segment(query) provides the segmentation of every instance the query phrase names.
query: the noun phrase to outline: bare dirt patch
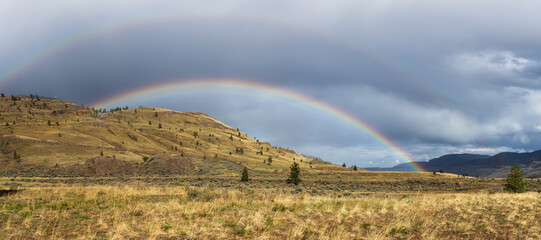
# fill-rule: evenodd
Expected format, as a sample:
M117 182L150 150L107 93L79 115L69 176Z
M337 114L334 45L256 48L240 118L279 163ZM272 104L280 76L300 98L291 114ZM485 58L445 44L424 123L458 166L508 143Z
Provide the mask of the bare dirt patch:
M140 167L139 171L141 175L165 175L184 174L194 172L194 167L190 159L180 156L158 155L151 158Z
M132 175L136 173L135 167L131 164L125 161L120 160L107 156L100 156L98 157L94 157L86 160L84 164L80 164L70 165L62 168L58 170L58 174L64 176L105 176L128 175Z

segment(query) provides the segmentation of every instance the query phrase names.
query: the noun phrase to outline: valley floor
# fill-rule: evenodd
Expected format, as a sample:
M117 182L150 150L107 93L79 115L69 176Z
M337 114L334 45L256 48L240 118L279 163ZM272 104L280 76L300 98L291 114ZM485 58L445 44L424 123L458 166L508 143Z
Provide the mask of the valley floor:
M287 185L283 182L261 179L245 183L232 179L183 179L175 184L166 184L173 180L119 179L33 179L4 179L0 180L3 185L20 184L21 191L0 197L0 234L2 239L242 239L467 239L541 239L541 193L508 194L496 191L486 184L488 190L456 191L447 190L441 191L357 191L339 188L342 184L334 182L335 187L312 190L317 185L326 186L324 182L307 180L299 186ZM440 181L449 181L456 186L454 178ZM475 180L462 179L459 185L469 181ZM194 180L204 183L195 187Z

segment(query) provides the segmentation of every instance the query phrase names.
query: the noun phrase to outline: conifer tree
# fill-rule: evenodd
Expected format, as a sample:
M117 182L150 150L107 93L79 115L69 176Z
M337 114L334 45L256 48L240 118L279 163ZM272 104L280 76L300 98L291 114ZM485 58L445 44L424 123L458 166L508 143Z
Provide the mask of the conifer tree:
M514 165L511 169L507 177L506 182L504 185L504 190L511 192L518 193L522 193L526 191L527 182L525 181L523 171L517 166L519 165Z
M303 181L300 178L300 169L299 165L295 162L291 165L290 170L290 175L288 179L287 178L287 183L292 183L296 185Z

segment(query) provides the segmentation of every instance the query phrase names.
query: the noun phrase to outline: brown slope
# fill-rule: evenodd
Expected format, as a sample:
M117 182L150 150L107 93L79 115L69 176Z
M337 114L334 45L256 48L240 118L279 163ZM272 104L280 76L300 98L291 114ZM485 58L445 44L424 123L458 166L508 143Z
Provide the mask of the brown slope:
M265 142L260 142L233 128L203 113L191 112L181 112L158 108L146 107L97 114L91 109L76 105L62 100L41 98L38 102L37 98L22 97L15 101L8 97L0 98L0 172L4 171L15 172L27 169L63 168L77 164L83 166L87 160L102 155L139 166L149 165L142 159L160 156L155 159L178 159L185 157L199 163L202 168L197 171L209 172L218 171L205 162L217 165L222 161L226 167L235 164L255 170L273 172L286 172L293 161L299 162L302 168L311 169L311 160L291 150L277 147ZM238 171L238 167L228 167L228 171L219 171L223 173ZM167 166L176 162L167 160L162 166ZM270 165L266 163L270 156L273 160ZM159 172L154 166L150 172Z

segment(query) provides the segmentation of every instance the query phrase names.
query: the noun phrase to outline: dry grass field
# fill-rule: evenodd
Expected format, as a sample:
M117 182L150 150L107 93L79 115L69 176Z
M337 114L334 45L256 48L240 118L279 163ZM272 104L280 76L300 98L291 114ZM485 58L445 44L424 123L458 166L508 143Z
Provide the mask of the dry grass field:
M233 180L231 187L221 187L214 181L205 181L201 187L194 187L190 181L175 186L168 184L157 184L133 179L126 182L113 181L109 184L73 184L41 182L38 178L36 182L20 182L22 191L0 197L0 233L4 239L319 239L541 239L541 193L510 194L483 190L462 192L450 191L414 191L402 192L323 190L315 194L306 190L313 186L308 183L297 186L277 182L272 188L263 188L261 183L243 183Z

